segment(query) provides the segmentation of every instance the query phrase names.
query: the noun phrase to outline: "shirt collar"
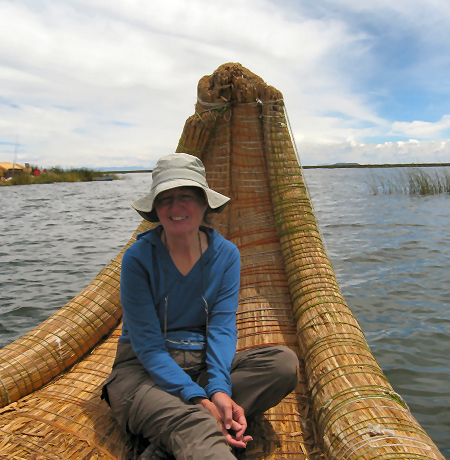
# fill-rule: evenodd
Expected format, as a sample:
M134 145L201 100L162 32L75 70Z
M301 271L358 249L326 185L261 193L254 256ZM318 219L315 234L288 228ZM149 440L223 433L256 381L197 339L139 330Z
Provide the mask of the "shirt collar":
M154 228L138 234L135 240L139 240L142 238L150 242L154 246L155 246L160 253L161 256L164 253L160 251L165 251L166 249L161 239L162 225L158 225L158 226ZM217 233L215 229L207 227L201 225L199 229L206 233L208 240L208 247L203 256L205 263L216 251L217 239L216 237Z

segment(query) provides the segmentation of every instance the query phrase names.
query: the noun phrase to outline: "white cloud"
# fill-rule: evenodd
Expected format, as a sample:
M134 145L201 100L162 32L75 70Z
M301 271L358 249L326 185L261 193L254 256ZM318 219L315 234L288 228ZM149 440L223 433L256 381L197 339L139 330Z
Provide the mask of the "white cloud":
M0 97L5 103L0 110L4 121L0 126L0 136L10 138L18 132L29 155L43 163L84 164L87 158L95 165L103 165L109 155L122 156L128 152L132 162L153 161L158 157L174 150L186 118L192 114L197 80L224 62L238 61L287 93L286 97L296 99L303 94L306 99L332 92L341 101L342 111L368 112L367 108L347 91L345 84L336 77L328 78L327 56L338 46L344 46L358 39L347 32L343 22L332 20L322 21L301 17L299 22L290 21L281 10L266 2L232 2L225 6L199 0L188 2L169 0L163 3L151 1L115 2L94 0L87 2L50 2L40 9L18 2L1 1L0 34L3 50L0 65ZM315 102L321 111L336 110L331 96ZM132 124L133 128L122 128L106 123L111 120Z
M297 139L326 150L336 145L351 146L337 149L343 157L338 161L347 161L346 155L371 138L395 135L433 139L445 130L449 121L445 116L439 123L400 121L389 121L379 115L379 101L359 83L362 77L376 78L376 73L382 73L373 54L376 36L357 22L349 23L345 11L356 15L368 11L362 2L337 0L329 14L312 14L297 4L298 10L266 0L231 0L226 4L201 0L166 0L162 2L154 0L66 0L39 2L28 0L0 0L0 141L12 143L18 133L21 140L21 154L44 165L105 166L120 162L148 167L159 157L175 149L186 118L192 114L198 80L225 62L240 62L283 92ZM378 22L389 24L386 11L394 10L412 27L412 14L403 1L391 6L369 0ZM0 143L0 153L11 156L11 147ZM326 0L314 4L324 12L328 4ZM430 23L438 5L425 15Z
M414 136L422 138L433 138L440 135L444 131L450 128L450 115L444 115L439 122L428 122L416 120L412 122L395 122L392 124L392 128L389 134L398 135Z
M300 117L297 117L293 128L295 138L299 141L320 145L332 145L347 141L356 143L366 137L373 137L380 134L381 130L378 126L363 128L358 127L360 120L354 119L346 120L339 117L315 116L306 114ZM294 128L300 125L300 129Z
M442 142L432 141L419 141L412 139L408 141L387 142L380 144L354 144L351 142L343 142L326 145L322 145L303 143L298 143L298 148L302 164L307 165L333 164L341 162L365 164L397 164L420 163L448 163L450 158L450 139Z

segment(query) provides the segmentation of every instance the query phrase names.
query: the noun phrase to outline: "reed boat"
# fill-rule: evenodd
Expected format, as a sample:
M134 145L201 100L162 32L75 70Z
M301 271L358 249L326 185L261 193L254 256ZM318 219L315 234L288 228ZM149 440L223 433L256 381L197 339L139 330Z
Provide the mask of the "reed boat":
M245 459L401 460L444 459L435 445L411 414L403 399L392 388L370 350L360 326L345 301L323 243L299 164L281 92L267 84L259 77L240 65L231 63L220 66L213 74L200 78L195 113L187 119L176 151L198 155L205 164L209 186L232 198L223 214L214 216L212 225L240 249L242 269L237 322L239 351L265 344L283 344L296 352L300 361L299 386L279 404L257 419L249 429L255 440L237 457ZM143 444L121 433L105 402L100 399L101 387L111 369L121 328L121 304L118 292L122 253L135 239L136 234L150 228L151 224L143 220L121 253L114 258L83 291L35 329L2 349L0 359L0 459L136 459Z

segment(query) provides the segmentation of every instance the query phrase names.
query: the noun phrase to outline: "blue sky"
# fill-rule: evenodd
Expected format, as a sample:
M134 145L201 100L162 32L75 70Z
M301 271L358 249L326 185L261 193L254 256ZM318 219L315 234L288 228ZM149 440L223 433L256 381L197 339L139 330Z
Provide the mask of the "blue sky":
M105 167L152 167L158 158L174 151L186 119L193 113L198 80L225 62L239 62L283 92L292 127L303 165L343 162L369 163L450 162L450 3L446 0L284 0L230 0L226 3L209 0L43 0L0 0L0 161L13 161L16 135L19 139L18 161L48 166Z

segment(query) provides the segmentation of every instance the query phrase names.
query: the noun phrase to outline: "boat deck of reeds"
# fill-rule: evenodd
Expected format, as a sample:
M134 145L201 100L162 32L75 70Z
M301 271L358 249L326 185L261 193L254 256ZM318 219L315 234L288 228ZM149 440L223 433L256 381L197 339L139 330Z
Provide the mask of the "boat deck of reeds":
M310 459L357 460L444 459L436 447L411 414L401 396L394 392L367 345L364 335L341 293L330 261L325 250L302 176L288 124L282 94L239 64L225 64L199 82L195 113L187 120L176 151L198 155L205 164L209 186L232 198L224 213L214 216L213 226L240 249L242 268L237 324L239 350L266 344L283 344L294 350L300 358L300 382L296 390L275 407L266 412L250 429L255 439L239 457L249 459ZM0 417L0 459L137 459L139 444L121 434L105 402L100 400L100 389L111 368L120 331L121 310L119 284L122 251L80 294L34 330L3 349L0 361L0 387L2 407ZM143 222L135 232L145 231L150 224Z

